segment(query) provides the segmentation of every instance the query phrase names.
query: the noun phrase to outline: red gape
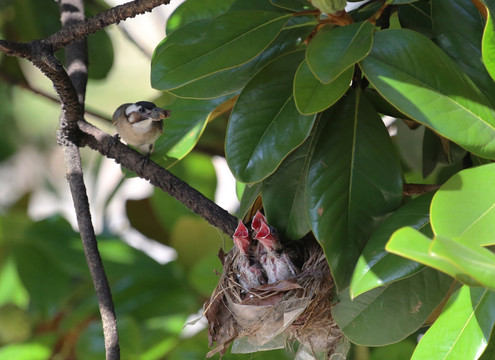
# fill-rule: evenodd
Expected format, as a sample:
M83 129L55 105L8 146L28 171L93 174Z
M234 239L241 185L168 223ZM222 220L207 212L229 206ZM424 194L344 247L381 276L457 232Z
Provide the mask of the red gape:
M243 223L240 220L233 237L234 245L239 249L238 266L238 274L237 274L240 285L246 290L265 284L266 282L264 271L258 262L256 262L251 258L250 249L252 241L249 235L249 231Z

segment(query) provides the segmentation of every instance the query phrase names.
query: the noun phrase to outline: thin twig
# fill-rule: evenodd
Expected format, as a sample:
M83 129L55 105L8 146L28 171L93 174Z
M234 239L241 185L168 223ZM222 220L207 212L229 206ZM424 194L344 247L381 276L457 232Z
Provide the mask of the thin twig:
M405 196L420 195L424 194L428 192L435 191L439 189L441 185L431 184L404 184L403 187L403 195Z

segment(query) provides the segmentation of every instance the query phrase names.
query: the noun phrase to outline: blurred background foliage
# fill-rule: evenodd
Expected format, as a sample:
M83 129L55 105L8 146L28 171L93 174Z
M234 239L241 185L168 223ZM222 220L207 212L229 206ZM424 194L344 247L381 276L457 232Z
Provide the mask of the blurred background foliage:
M62 155L56 143L56 133L60 108L50 84L39 71L23 61L0 54L0 261L0 360L75 359L100 359L104 357L104 346L96 299L75 224L72 204L65 179ZM185 327L186 322L199 318L202 305L215 286L221 266L216 254L221 247L227 252L232 241L170 197L139 179L125 178L119 166L86 149L82 149L90 201L101 253L113 293L118 321L122 359L203 359L209 349L204 323ZM166 102L149 84L151 51L163 36L166 18L179 3L172 1L172 6L164 6L149 14L125 22L125 27L112 26L89 37L90 66L86 105L88 112L87 119L108 132L114 132L109 121L115 108L122 103L143 100ZM196 149L178 163L167 163L173 173L232 212L236 210L236 196L233 190L222 201L218 191L223 185L222 158L226 117L219 115L206 129ZM14 41L28 41L46 37L60 28L57 2L46 0L0 0L0 37ZM401 122L395 124L394 142L400 154L406 182L441 183L461 169L462 153L428 169L428 178L423 179L425 159L421 147L425 129L411 130ZM354 346L348 359L404 359L410 357L417 342L417 333L400 343L376 349ZM225 359L250 358L286 359L292 357L287 350L250 355L225 354ZM115 5L102 0L85 1L87 17ZM178 11L167 25L167 32L176 29L184 18L195 13ZM433 141L431 147L442 147Z

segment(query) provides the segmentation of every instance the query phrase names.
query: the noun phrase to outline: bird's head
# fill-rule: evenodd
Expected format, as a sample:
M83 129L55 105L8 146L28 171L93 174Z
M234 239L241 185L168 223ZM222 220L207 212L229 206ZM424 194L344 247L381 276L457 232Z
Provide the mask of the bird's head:
M270 226L265 222L261 222L260 228L255 237L258 241L262 243L265 248L269 251L273 251L280 250L280 244L277 233L276 229L274 227Z
M127 103L120 106L116 110L113 115L113 123L115 124L122 121L126 121L132 124L136 124L142 121L151 119L151 120L160 122L164 119L170 117L171 111L167 110L157 107L154 103L146 101L141 101L134 103Z
M266 219L264 215L258 210L257 211L254 216L251 223L251 227L253 230L256 235L260 230L263 223L266 224Z
M245 225L240 220L234 233L233 238L234 243L242 254L246 256L248 255L249 248L251 244L251 240L249 234L249 232Z

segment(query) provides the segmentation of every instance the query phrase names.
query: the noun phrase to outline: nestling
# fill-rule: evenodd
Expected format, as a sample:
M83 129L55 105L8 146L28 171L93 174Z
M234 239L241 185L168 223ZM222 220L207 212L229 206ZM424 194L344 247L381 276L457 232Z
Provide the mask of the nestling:
M159 108L154 103L146 101L140 101L133 104L129 103L125 103L117 108L113 115L113 123L117 130L118 134L126 143L139 149L149 155L152 152L155 142L163 132L163 119L168 118L172 111Z
M266 276L262 267L252 256L251 251L251 246L252 240L249 235L249 231L243 223L240 220L234 234L233 239L235 245L239 251L239 255L237 259L237 264L238 272L237 274L240 285L246 290L257 287L266 283Z

